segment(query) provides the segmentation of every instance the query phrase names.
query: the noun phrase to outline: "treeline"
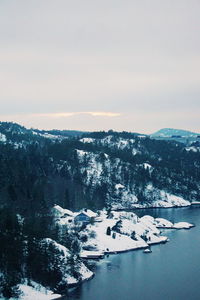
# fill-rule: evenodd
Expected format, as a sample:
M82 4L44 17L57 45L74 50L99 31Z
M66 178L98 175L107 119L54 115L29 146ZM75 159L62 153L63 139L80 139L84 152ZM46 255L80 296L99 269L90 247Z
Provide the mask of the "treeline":
M142 198L145 202L145 188L148 184L152 184L155 188L162 189L170 193L181 196L189 200L196 200L200 195L199 189L200 175L200 152L186 151L184 145L176 142L162 141L155 140L148 137L142 138L130 133L114 133L110 132L111 138L108 144L102 138L107 134L103 132L92 134L97 137L90 143L83 143L77 137L65 139L61 141L54 141L43 138L42 143L33 141L29 144L17 148L11 144L0 144L0 206L11 206L24 215L32 214L33 211L43 210L56 204L58 204L65 208L76 209L83 207L89 207L93 209L98 209L104 207L108 198L110 197L116 183L124 184L130 191L135 192L136 196L143 194ZM91 157L94 157L96 164L100 163L102 167L102 173L98 181L93 178L88 182L88 171L90 168ZM131 139L127 139L126 147L122 148L119 147L119 142L121 137L131 136ZM82 162L78 156L77 149L87 152ZM150 164L152 168L145 167L144 163ZM135 152L133 155L133 147ZM108 158L104 155L107 154Z
M24 278L30 285L32 280L45 286L50 287L53 291L58 292L66 291L68 287L66 281L63 281L64 274L70 274L78 279L79 274L76 269L78 257L77 256L80 250L79 241L79 229L77 228L69 232L67 227L62 230L57 226L56 226L53 218L50 213L46 214L38 214L23 218L23 217L17 214L10 208L0 209L0 253L0 295L2 295L6 298L14 297L18 297L19 293L17 285L24 282ZM65 246L69 251L69 257L65 260L60 256L60 252L55 243L50 240L58 242Z

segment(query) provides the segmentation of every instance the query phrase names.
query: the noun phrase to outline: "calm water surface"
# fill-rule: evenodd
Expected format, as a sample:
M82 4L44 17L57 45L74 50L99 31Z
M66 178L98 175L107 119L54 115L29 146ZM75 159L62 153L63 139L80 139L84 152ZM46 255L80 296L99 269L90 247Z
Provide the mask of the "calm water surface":
M185 221L195 223L196 227L189 230L166 230L162 232L169 237L170 242L166 244L152 246L152 254L144 254L142 250L139 250L122 254L112 255L100 261L97 265L95 272L96 274L94 278L76 289L63 299L68 300L145 300L200 300L200 208L182 208L178 209L158 209L138 210L136 213L140 216L147 214L157 217L162 217L174 221Z

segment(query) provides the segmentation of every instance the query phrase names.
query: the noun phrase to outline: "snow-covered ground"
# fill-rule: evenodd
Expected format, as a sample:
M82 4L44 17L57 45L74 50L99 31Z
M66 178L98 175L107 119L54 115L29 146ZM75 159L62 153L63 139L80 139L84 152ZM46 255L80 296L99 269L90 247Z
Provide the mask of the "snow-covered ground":
M85 230L85 232L89 237L88 241L83 244L83 248L89 248L94 249L97 251L109 253L116 253L143 248L147 248L149 244L163 243L167 241L167 237L161 235L159 230L154 223L154 218L147 216L140 218L132 212L118 212L114 211L111 213L112 217L111 218L107 218L105 211L101 213L102 222L91 224L89 224ZM113 228L118 221L119 227L117 231ZM108 228L110 228L110 234L108 234Z
M159 228L182 229L189 229L195 225L185 222L173 223L165 219L161 218L154 218L147 215L140 218L132 212L118 211L112 211L108 219L105 211L101 211L101 216L102 222L92 224L88 224L86 229L84 230L83 234L87 234L88 238L87 242L83 243L83 249L93 249L97 253L101 254L102 252L109 253L117 253L132 250L143 248L147 248L149 245L163 243L167 242L168 240L167 236L162 236ZM117 232L115 226L117 222L118 226ZM110 232L108 235L108 228L110 228Z
M175 223L173 227L175 229L189 229L195 226L194 225L194 224L189 223L185 222L177 222L179 223Z
M137 198L134 194L130 194L128 190L124 188L123 191L121 188L121 201L113 202L112 207L113 210L115 210L127 208L131 209L136 208L165 208L180 207L184 207L189 206L192 204L190 202L186 200L181 197L171 194L167 193L166 192L162 190L158 190L154 188L153 187L153 186L149 184L146 189L146 194L148 197L148 193L154 193L154 195L157 200L143 203L139 203Z
M193 147L195 146L189 146L191 147L186 147L185 149L186 151L199 152L200 151L200 147L195 147L197 146Z
M19 284L18 287L21 294L19 297L20 300L52 300L61 297L61 295L59 294L54 294L51 290L47 289L41 285L36 283L36 282L31 281L31 286L26 284ZM16 298L11 298L11 300L16 300ZM2 297L1 299L3 299Z
M165 228L165 229L169 228L169 229L173 228L173 223L163 218L157 218L156 217L155 222L157 228Z
M166 200L159 200L155 201L155 206L153 207L179 207L190 206L191 204L190 202L186 200L181 197L176 196L168 193L166 193L163 191L161 191L161 196Z
M51 213L56 217L69 216L73 217L74 215L74 214L71 210L65 209L64 209L58 205L54 205L52 209L51 208Z
M4 134L0 133L0 142L6 142L7 140L6 136Z
M102 253L115 253L138 249L141 248L147 248L149 245L167 242L168 240L167 236L162 236L160 230L161 228L180 229L189 229L195 225L184 222L180 222L175 224L163 218L154 218L147 215L140 218L133 212L121 211L112 211L108 214L105 209L99 212L99 221L87 225L85 229L81 231L81 235L87 239L83 242L82 240L82 251L79 257L86 257L92 255L102 255ZM72 222L68 223L69 217L62 217L56 221L61 226L77 226L71 218ZM123 189L123 186L117 184L116 188ZM93 252L89 253L88 250Z
M156 218L155 221L156 222L156 226L157 228L170 229L189 229L195 226L193 225L195 224L193 224L186 222L182 222L174 223L174 224L171 222L165 219L161 218Z
M46 138L53 140L63 140L64 138L68 138L66 137L60 135L56 135L50 134L46 132L44 133L40 133L33 130L32 129L32 134Z

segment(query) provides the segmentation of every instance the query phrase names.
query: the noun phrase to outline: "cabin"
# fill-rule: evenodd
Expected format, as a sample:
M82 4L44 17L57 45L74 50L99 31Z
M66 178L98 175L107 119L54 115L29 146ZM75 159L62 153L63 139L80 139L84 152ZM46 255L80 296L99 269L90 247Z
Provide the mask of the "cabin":
M58 205L55 204L51 210L51 214L55 217L59 218L68 217L73 217L74 213L73 215L73 212L67 209L64 209Z
M97 214L92 211L88 209L84 209L75 216L74 221L76 223L88 224L89 223L97 217Z

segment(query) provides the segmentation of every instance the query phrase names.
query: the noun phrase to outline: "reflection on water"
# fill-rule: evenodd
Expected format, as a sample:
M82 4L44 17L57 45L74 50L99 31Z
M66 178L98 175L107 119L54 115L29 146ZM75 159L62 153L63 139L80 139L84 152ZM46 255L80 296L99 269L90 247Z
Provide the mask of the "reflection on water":
M173 222L184 221L195 223L196 227L190 230L164 230L164 234L169 237L170 242L164 245L158 245L152 246L152 253L147 255L141 250L115 255L111 255L107 258L98 262L95 267L95 277L72 291L62 299L76 300L74 299L85 300L156 300L200 300L200 217L200 208L181 208L179 209L155 209L137 210L137 214L141 216L147 214L157 217L161 217L166 218Z

